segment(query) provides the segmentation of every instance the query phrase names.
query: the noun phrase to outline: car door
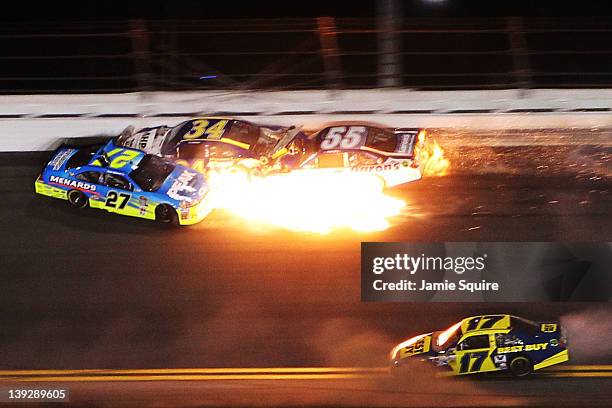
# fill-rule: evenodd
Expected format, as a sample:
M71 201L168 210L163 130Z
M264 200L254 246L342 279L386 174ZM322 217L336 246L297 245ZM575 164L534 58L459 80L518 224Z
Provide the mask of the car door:
M468 333L461 338L457 344L455 352L456 358L449 364L454 372L459 375L498 370L493 361L492 354L495 348L494 338L492 334L470 334Z
M104 173L102 182L106 188L104 204L104 209L111 212L114 212L126 215L136 215L134 209L128 205L133 195L134 187L130 181L124 176L116 173L107 172Z

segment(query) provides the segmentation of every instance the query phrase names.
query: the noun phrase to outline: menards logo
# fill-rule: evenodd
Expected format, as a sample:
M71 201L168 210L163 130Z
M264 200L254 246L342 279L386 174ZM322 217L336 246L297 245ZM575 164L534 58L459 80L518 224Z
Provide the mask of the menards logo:
M70 180L62 177L54 176L50 176L50 182L59 184L74 188L92 191L96 191L96 185L80 181Z

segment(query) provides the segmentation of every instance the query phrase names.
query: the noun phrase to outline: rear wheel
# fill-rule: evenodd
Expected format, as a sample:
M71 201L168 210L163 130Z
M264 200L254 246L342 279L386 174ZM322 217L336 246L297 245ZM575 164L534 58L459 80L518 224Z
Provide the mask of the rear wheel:
M528 375L532 372L533 368L532 363L527 357L523 356L518 356L513 358L510 362L510 370L513 375L517 377L524 377Z
M156 221L163 224L172 225L178 225L178 217L176 212L172 206L165 204L161 204L156 207L155 211L156 217Z
M87 196L82 192L78 190L70 190L67 195L68 201L71 205L80 208L84 208L88 206L89 202L89 200Z

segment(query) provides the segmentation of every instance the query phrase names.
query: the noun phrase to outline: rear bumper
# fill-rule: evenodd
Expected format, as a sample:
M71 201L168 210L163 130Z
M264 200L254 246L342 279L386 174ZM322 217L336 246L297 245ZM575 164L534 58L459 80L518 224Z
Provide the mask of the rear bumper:
M569 354L567 348L550 357L544 360L539 363L534 365L534 370L537 370L565 362L569 360Z

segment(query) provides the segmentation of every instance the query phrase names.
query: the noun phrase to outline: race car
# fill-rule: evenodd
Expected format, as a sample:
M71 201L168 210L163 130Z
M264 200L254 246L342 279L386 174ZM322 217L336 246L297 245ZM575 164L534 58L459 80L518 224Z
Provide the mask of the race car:
M397 373L414 362L428 362L448 370L453 374L459 375L499 371L508 371L518 377L524 377L537 370L568 361L569 357L566 337L563 329L558 322L550 322L538 323L512 315L501 314L497 315L484 315L465 318L446 330L423 334L411 338L394 347L390 355L392 372Z
M35 189L38 194L66 200L73 206L81 208L89 207L102 209L124 215L154 220L164 223L187 225L194 224L205 218L212 209L207 196L209 189L204 176L193 170L157 156L144 153L139 150L117 146L111 141L104 145L94 145L83 148L75 148L64 146L56 150L35 183Z
M291 154L284 156L281 160L282 166L291 171L346 172L363 172L375 174L381 179L385 187L390 187L418 180L422 177L418 162L415 156L415 150L419 136L423 137L425 131L420 129L389 129L368 124L363 125L347 124L337 124L325 128L307 137L299 135L290 146Z
M135 131L133 127L126 128L115 140L116 145L140 149L150 154L174 159L176 162L202 172L229 168L239 165L246 169L262 172L269 168L288 151L287 147L299 133L300 129L257 125L247 121L229 118L211 117L202 117L185 121L173 127L163 126L145 128Z

